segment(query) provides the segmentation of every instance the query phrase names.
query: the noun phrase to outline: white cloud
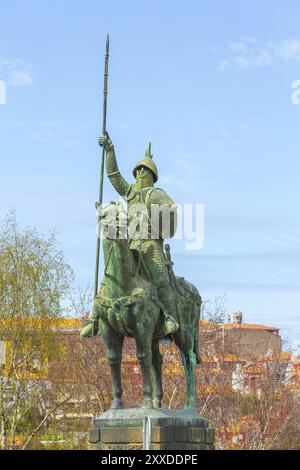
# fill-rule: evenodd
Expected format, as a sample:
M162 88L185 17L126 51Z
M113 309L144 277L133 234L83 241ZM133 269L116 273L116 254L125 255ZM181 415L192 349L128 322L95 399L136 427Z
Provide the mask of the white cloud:
M15 87L28 87L32 85L33 83L33 75L30 71L26 70L15 70L11 72L9 84Z
M220 60L218 64L218 70L222 71L231 66L233 66L240 69L252 67L267 67L279 62L286 62L294 60L300 60L300 39L284 39L277 42L262 42L255 38L244 37L237 41L230 44L228 48L229 56Z
M275 55L279 58L285 60L300 60L300 40L296 39L285 39L277 43L270 43L270 47L274 52Z
M0 55L0 70L1 78L4 78L8 84L14 87L29 87L33 85L35 72L36 72L36 67L31 64L26 62L21 59L12 57L7 57L3 55Z

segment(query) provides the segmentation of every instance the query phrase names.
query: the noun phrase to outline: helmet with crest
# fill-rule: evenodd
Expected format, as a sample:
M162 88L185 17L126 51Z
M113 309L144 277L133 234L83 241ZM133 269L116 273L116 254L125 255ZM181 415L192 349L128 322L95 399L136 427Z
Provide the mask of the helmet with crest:
M136 173L138 169L138 168L143 167L148 168L153 174L154 179L154 183L157 182L158 178L158 173L156 165L153 160L153 156L151 153L151 143L149 143L146 148L145 155L143 159L139 161L135 167L134 166L133 173L134 177L136 177Z

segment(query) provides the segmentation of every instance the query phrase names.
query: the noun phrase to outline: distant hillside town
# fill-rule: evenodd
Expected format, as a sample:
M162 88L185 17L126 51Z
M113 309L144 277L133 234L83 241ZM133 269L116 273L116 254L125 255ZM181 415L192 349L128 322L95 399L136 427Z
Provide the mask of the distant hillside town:
M78 334L83 320L76 318L25 318L16 320L10 317L0 321L1 395L3 408L7 413L7 426L4 437L2 430L2 446L17 448L70 448L70 442L74 448L85 448L86 435L91 419L107 409L110 402L110 377L102 340L98 337L83 341ZM216 430L216 447L222 449L281 448L285 446L300 447L300 441L295 442L295 430L300 388L300 357L282 349L282 344L279 327L245 323L241 312L229 314L227 323L222 324L201 320L199 324L201 364L197 370L198 411L208 417ZM161 344L164 361L164 407L177 408L184 406L185 394L185 380L180 358L174 344L166 341ZM127 339L124 344L123 377L126 407L138 406L141 399L141 373L136 357L134 340ZM36 430L32 436L24 436L26 418L36 420ZM15 422L11 422L9 412L15 409Z

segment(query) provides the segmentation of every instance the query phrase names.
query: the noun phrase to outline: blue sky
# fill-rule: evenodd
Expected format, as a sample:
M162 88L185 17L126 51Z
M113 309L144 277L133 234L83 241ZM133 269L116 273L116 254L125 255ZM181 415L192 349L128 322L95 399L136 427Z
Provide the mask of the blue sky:
M292 103L292 82L300 78L300 37L299 26L300 4L296 0L278 1L181 1L74 1L0 0L0 78L6 85L6 105L0 105L0 219L14 207L21 225L34 225L44 234L56 227L61 244L81 286L92 284L94 274L95 222L94 202L97 198L100 154L97 142L101 127L103 64L106 32L110 32L111 48L109 88L108 129L114 142L120 167L127 179L131 179L131 169L144 152L145 142L150 139L160 176L159 184L178 202L205 204L205 247L198 253L185 253L181 242L172 241L172 250L177 272L195 283L205 299L226 294L228 311L242 309L246 321L279 326L290 341L300 341L300 187L299 182L300 106ZM105 200L117 199L114 190L105 182Z

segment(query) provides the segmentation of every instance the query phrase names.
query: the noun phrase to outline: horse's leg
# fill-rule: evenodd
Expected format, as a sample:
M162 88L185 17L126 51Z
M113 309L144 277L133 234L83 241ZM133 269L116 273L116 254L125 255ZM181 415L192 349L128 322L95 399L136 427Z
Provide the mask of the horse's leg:
M113 400L111 404L110 409L119 409L123 408L122 395L121 372L122 349L124 337L116 332L114 329L100 320L99 324L102 338L105 344L106 348L107 357L111 372L112 382L113 396Z
M163 395L162 378L162 365L163 363L162 356L159 349L159 340L157 340L152 342L152 369L154 380L154 393L153 408L161 408L162 404Z
M152 384L151 375L152 353L151 343L153 335L152 331L149 331L148 324L144 327L139 323L136 327L135 336L136 344L137 356L141 369L143 381L143 396L144 398L141 407L146 408L153 408L152 397Z
M188 398L187 407L190 408L196 408L196 368L197 360L196 355L194 352L194 348L189 352L188 359L188 363L190 370L190 379L188 391Z
M185 352L181 349L180 348L180 352L183 366L185 374L187 391L187 395L186 406L184 407L187 407L187 404L189 400L189 392L190 374L188 364L188 357Z
M195 372L196 360L196 355L191 348L189 353L182 350L180 351L181 353L182 361L185 372L187 388L187 401L185 407L188 408L196 408L196 376Z

